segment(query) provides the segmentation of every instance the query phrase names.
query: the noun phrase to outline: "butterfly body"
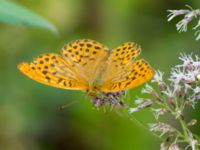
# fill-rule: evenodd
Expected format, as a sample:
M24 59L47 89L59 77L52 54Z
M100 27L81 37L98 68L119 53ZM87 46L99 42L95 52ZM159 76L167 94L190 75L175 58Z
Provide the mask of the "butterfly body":
M99 84L91 83L86 91L88 92L86 93L90 96L93 96L97 94L99 91L100 93L100 86L98 85Z
M142 59L135 61L135 58L139 55L141 50L139 46L132 42L128 42L111 51L106 47L102 44L93 40L82 39L84 40L77 40L68 44L63 47L61 51L61 56L53 53L49 54L44 54L35 59L33 63L21 63L18 67L20 71L29 77L41 83L52 86L60 88L76 90L86 90L90 96L95 94L99 92L116 92L129 89L137 86L150 80L154 76L154 71L146 61Z

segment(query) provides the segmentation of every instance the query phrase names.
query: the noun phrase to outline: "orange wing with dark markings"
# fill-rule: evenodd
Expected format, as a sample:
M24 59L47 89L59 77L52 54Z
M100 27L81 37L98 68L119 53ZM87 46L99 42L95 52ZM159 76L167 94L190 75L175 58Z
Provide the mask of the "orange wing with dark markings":
M101 91L108 92L115 92L132 88L142 84L148 81L153 78L154 72L154 71L147 62L141 59L141 60L134 61L135 58L140 54L141 50L141 48L137 45L136 44L131 42L127 42L119 47L112 51L108 59L107 65L107 69L103 77L103 83L101 87Z
M61 52L62 56L64 60L73 64L72 66L72 70L76 70L76 72L80 75L87 81L91 83L97 78L101 71L102 67L104 67L106 59L107 61L108 55L108 48L106 47L102 44L93 40L86 39L84 40L77 40L68 44L64 46Z
M32 79L44 84L60 88L78 90L84 90L88 89L88 85L86 81L79 76L75 71L71 69L70 63L63 60L63 58L58 55L51 53L53 54L44 54L40 56L33 61L35 62L30 64L26 63L21 63L18 67L20 71Z
M21 63L18 67L20 71L32 79L44 84L60 88L78 90L91 90L91 92L115 92L132 88L137 86L150 80L154 76L154 71L147 62L143 60L139 60L134 62L134 59L140 54L141 50L139 46L132 42L128 42L120 46L111 52L102 44L93 40L83 40L85 39L72 42L68 44L63 47L61 52L61 56L54 54L46 54L42 55L35 59L33 63ZM98 85L97 90L92 91L94 86Z
M41 83L52 86L60 88L68 89L83 90L89 90L89 83L93 83L93 82L101 71L102 66L105 62L108 56L108 49L103 45L93 40L82 40L77 40L66 45L62 48L61 52L61 56L54 54L45 54L40 56L33 61L35 62L30 64L26 63L21 63L18 67L20 71L29 77Z

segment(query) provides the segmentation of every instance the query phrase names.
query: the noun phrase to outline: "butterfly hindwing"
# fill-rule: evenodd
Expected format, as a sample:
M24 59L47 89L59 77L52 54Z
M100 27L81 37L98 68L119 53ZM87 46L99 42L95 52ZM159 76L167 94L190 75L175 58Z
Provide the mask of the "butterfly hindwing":
M127 66L122 70L120 74L114 78L113 78L109 81L105 82L102 86L101 90L105 92L114 92L123 90L127 90L127 89L135 87L150 80L153 76L154 72L153 70L147 62L142 59L140 60L138 60L131 64Z
M88 88L87 85L87 83L82 79L80 77L77 73L72 70L71 69L70 65L65 62L60 56L52 53L53 54L44 54L35 59L33 63L30 64L26 63L21 63L18 67L20 71L29 77L41 83L52 86L60 88L69 89L77 89L84 90Z

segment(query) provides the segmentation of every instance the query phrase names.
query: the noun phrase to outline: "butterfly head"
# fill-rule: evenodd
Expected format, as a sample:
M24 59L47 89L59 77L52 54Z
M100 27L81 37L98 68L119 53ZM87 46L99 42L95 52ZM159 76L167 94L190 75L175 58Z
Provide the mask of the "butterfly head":
M93 83L92 83L90 84L89 85L89 89L87 91L88 95L91 96L95 96L97 92L101 91L100 90L99 86L97 84Z

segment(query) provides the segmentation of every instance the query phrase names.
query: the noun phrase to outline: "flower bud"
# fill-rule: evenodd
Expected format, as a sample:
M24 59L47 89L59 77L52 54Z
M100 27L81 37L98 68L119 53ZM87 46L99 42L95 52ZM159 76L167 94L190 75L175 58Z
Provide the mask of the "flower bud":
M196 119L192 119L187 125L190 127L196 124L197 122L197 120Z
M197 80L200 81L200 74L197 75Z

